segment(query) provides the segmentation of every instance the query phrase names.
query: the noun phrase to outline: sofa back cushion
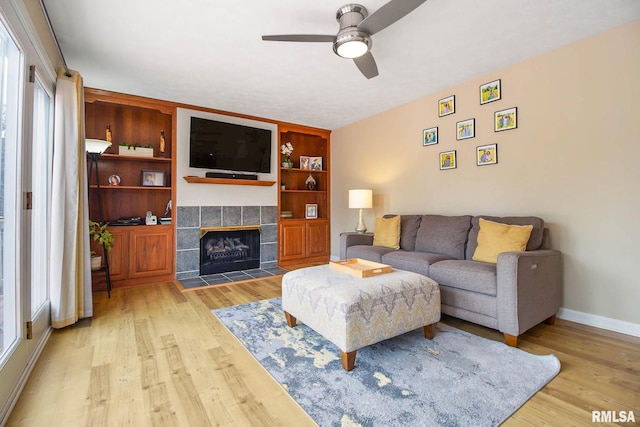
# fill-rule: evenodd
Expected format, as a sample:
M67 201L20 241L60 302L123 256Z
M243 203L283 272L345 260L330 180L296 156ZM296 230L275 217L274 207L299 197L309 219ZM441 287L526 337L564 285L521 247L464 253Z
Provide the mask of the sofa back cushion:
M465 253L465 247L471 223L472 217L468 215L460 216L424 215L421 220L420 227L418 231L415 246L415 251L435 253L445 255L458 260L464 259Z
M408 251L415 251L416 239L418 230L420 226L422 215L401 215L401 226L400 249Z
M400 249L408 251L415 251L416 236L419 228L422 217L422 215L401 215L400 232L400 239L399 243ZM386 219L397 216L396 214L387 214L382 217Z
M469 235L466 252L466 259L470 260L472 259L477 246L477 241L479 230L479 219L482 218L486 220L509 225L532 225L533 227L532 231L526 246L526 250L535 250L539 249L542 243L544 228L544 222L541 218L532 216L512 217L498 217L482 215L473 217L471 221L471 230L469 231Z

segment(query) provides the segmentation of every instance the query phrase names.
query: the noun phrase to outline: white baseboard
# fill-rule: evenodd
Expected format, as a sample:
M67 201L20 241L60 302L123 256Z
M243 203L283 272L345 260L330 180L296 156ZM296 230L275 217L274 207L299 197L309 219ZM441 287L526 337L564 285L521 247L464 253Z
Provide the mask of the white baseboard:
M557 315L558 318L583 324L629 335L637 337L640 337L640 324L637 324L629 322L592 314L564 308L561 307Z

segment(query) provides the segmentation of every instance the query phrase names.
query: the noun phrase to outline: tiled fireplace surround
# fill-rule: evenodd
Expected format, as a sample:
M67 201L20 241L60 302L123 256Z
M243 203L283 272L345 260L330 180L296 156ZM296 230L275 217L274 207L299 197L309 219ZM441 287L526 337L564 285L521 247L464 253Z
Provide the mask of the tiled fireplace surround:
M200 250L200 227L212 227L246 225L259 225L261 229L260 246L260 268L264 269L268 268L277 267L277 206L178 206L176 213L176 243L177 247L176 264L176 278L180 280L199 276Z

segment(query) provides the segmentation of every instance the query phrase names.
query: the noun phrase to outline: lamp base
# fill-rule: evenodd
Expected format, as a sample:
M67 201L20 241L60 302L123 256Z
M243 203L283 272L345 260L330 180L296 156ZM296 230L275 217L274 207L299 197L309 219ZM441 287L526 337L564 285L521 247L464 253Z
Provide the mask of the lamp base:
M355 230L358 233L365 233L367 230L366 226L364 222L363 213L363 209L359 209L359 218L358 223Z

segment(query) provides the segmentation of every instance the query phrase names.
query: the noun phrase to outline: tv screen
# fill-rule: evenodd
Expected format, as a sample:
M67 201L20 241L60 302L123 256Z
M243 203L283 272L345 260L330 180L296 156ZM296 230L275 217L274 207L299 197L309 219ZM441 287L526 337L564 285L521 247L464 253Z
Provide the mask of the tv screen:
M196 168L215 169L229 171L271 173L271 131L267 130L195 117L191 117L189 166Z

